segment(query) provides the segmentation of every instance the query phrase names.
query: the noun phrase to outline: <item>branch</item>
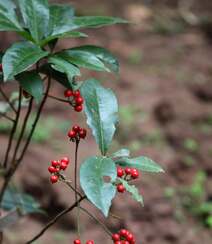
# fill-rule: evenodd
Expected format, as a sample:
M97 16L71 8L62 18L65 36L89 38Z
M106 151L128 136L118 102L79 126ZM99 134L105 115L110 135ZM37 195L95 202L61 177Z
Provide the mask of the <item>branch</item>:
M86 199L86 196L82 196L79 200L72 205L66 209L64 210L56 216L50 221L47 224L37 235L30 240L31 241L26 242L26 244L28 244L32 243L40 237L53 225L58 221L61 217L70 212L76 207L77 207L78 204L85 199Z
M54 95L48 95L48 97L61 102L66 103L70 103L68 104L72 103L68 100L67 100L53 96Z
M8 116L4 113L0 112L0 116L1 116L11 121L11 122L15 122L15 120Z
M2 89L0 85L0 92L3 97L10 106L12 110L16 113L17 113L17 111L14 106L13 103L11 103L9 99L5 93Z

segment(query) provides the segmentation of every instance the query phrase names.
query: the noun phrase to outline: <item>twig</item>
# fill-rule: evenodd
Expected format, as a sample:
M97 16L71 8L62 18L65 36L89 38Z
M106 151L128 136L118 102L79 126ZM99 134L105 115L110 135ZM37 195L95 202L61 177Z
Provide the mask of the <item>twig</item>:
M61 217L70 212L76 207L77 207L78 204L85 199L86 199L86 196L82 196L79 200L69 207L61 212L55 217L50 221L47 224L37 235L30 240L31 241L26 242L26 244L28 244L32 243L40 237L53 225L58 221Z
M0 85L0 92L3 97L10 106L12 110L16 113L17 113L17 111L14 106L13 103L11 103L9 99L1 87Z
M54 95L48 95L48 97L61 102L68 103L70 104L70 102L71 101L67 100L53 96Z
M15 120L8 116L4 113L0 112L0 116L1 116L11 121L11 122L15 122Z

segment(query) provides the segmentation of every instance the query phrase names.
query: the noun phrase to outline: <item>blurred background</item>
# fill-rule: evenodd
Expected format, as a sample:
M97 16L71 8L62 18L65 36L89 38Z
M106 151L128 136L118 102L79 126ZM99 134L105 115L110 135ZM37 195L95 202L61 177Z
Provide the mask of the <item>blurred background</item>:
M121 227L126 227L134 233L138 244L210 244L212 239L212 82L212 0L110 0L105 1L89 0L67 1L56 1L68 3L75 5L78 15L110 15L122 17L133 23L128 25L120 25L87 31L89 39L77 39L60 41L59 48L66 48L87 43L104 46L109 49L119 58L121 67L120 75L111 75L93 72L84 72L82 79L93 77L100 79L107 86L112 88L117 93L120 107L120 121L111 152L122 147L128 147L131 151L133 156L144 155L149 156L164 167L166 173L161 175L142 174L140 180L137 185L145 200L145 207L141 208L139 204L133 201L127 193L117 195L111 211L116 217L110 216L106 223L114 233ZM5 237L6 243L16 244L23 243L40 230L45 223L59 212L70 205L74 200L72 193L64 185L56 184L53 188L49 181L49 175L47 168L50 160L60 158L67 155L73 160L74 156L74 148L68 141L66 135L69 128L76 122L85 127L85 116L74 113L73 109L64 104L49 100L26 157L14 180L23 191L33 195L40 202L42 207L49 215L34 215L26 217L6 232ZM52 243L71 243L75 236L76 227L75 220L75 212L64 217L39 240L37 244ZM81 216L83 239L94 239L97 244L108 244L112 242L98 225L82 213ZM88 138L80 147L80 160L97 153L97 147L92 136L90 130ZM13 34L0 33L0 49L4 50L10 46L13 41L17 39ZM5 145L8 137L9 125L2 119L0 125L0 145ZM64 89L56 83L50 92L55 95L63 96ZM99 211L87 205L98 216L103 219ZM11 83L4 87L9 91L15 87ZM72 169L71 165L67 176L72 177ZM1 154L5 147L0 147Z

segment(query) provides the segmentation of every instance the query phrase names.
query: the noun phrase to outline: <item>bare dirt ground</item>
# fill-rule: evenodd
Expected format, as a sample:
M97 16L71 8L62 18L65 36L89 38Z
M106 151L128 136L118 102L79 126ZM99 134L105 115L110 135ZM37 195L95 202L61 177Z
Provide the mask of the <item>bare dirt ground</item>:
M137 238L137 244L168 244L211 244L212 232L203 224L202 220L184 209L181 195L172 193L192 184L198 172L204 172L206 178L204 186L204 201L212 202L212 166L211 162L212 150L212 65L211 58L212 46L199 28L187 28L179 33L162 35L157 29L151 31L149 27L153 24L147 17L152 14L150 9L144 11L143 6L138 1L107 1L103 3L89 0L75 3L81 13L91 14L95 13L122 16L132 21L136 21L136 25L108 27L102 30L87 31L90 37L86 40L74 40L61 42L61 47L69 47L86 43L95 44L105 46L115 53L120 60L121 69L120 76L92 73L85 73L84 78L93 76L101 79L106 85L116 91L119 98L121 118L115 142L110 150L113 151L122 146L130 148L134 156L141 155L149 156L164 167L166 173L162 175L152 175L142 174L141 180L137 184L146 201L144 209L132 200L128 194L118 195L114 201L112 213L120 217L119 221L111 216L106 222L113 232L123 226L132 230ZM72 159L74 150L66 138L66 133L69 127L77 121L85 125L84 116L77 115L68 107L50 100L47 104L41 125L49 118L53 125L46 140L41 143L33 142L23 164L17 173L16 178L17 183L24 191L33 195L47 212L48 216L32 216L24 218L16 225L7 230L5 234L5 243L22 244L41 229L44 224L61 210L70 205L74 199L69 189L59 184L52 187L48 179L47 167L50 160L68 154ZM53 243L70 244L75 237L75 213L71 213L62 219L39 240L36 244ZM94 238L96 244L108 244L112 242L92 220L82 214L82 230L84 240ZM80 162L86 157L97 153L97 148L90 132L89 137L82 145L80 149ZM55 84L51 93L62 97L63 92L62 88ZM1 135L0 140L1 145L5 145L8 135ZM93 208L98 217L102 218L101 214ZM70 167L68 175L72 177L72 168Z

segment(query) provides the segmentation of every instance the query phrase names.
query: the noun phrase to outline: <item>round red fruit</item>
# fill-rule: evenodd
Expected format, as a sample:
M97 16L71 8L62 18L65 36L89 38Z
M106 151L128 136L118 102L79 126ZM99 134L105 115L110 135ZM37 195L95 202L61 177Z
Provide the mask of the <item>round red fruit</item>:
M77 240L74 240L74 244L81 244L81 241L79 239L75 239Z
M126 189L125 189L124 185L120 183L120 184L117 185L117 191L120 193L124 193Z
M132 171L131 168L126 167L125 169L125 173L128 175L130 175Z
M59 177L56 175L52 175L50 178L52 184L56 183L58 181Z
M81 126L75 125L72 127L72 130L76 132L77 134L79 132L81 128L79 127Z
M55 167L60 166L60 162L56 160L52 160L54 161L51 161L52 166Z
M117 176L121 178L124 174L124 170L120 167L118 167L117 170Z
M82 105L78 105L74 107L74 108L76 112L81 112L83 110L83 106Z
M76 132L72 130L71 129L68 133L68 137L73 138L77 137L76 136Z
M64 96L68 98L69 97L73 96L73 94L72 90L68 89L64 92Z
M66 170L67 166L68 166L67 163L63 162L61 162L60 169L62 170Z
M68 165L70 161L68 157L64 157L61 159L61 163L66 163Z
M129 232L125 229L121 229L119 232L120 236L122 237L126 237Z
M81 95L79 90L77 90L73 92L73 96L77 98L78 97L82 96Z
M88 244L94 244L94 241L93 240L89 240L85 243Z
M82 105L84 103L84 99L81 97L77 97L75 100L76 104L78 105Z
M115 241L119 241L120 239L120 235L118 234L113 234L112 236L112 240Z
M85 139L85 138L87 134L87 133L86 129L81 129L79 132L79 137L83 139Z
M134 240L134 236L130 233L128 233L128 235L126 237L127 241L131 242L132 241Z
M139 177L139 173L137 169L133 169L131 172L131 176L133 179L137 179Z
M122 244L122 241L115 241L114 244Z
M47 168L49 169L48 170L51 174L57 172L57 169L55 167L51 166Z

